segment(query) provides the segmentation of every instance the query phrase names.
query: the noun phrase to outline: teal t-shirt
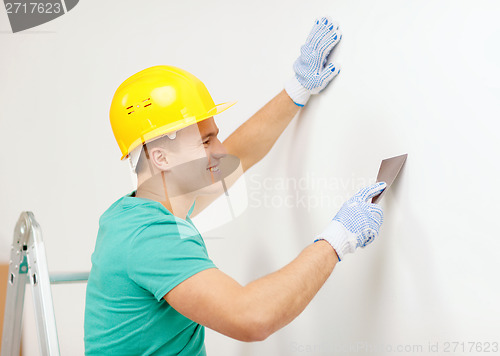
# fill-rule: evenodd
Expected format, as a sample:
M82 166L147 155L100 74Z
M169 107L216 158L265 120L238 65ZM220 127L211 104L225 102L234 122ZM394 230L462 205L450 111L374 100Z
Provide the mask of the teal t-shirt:
M120 198L101 216L95 250L92 256L92 267L87 285L84 329L85 355L205 355L204 339L205 331L203 326L194 322L180 314L163 299L164 295L184 280L201 271L216 267L209 257L203 240L189 217L194 205L185 220L175 217L161 204L151 200L133 197L134 193Z

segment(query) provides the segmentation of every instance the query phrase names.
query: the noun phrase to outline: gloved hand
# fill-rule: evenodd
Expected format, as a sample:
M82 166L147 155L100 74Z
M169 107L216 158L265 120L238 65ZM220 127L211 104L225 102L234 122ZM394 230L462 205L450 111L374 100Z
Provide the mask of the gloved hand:
M323 239L330 243L335 250L339 258L339 261L343 259L345 254L354 252L357 247L364 247L373 241L378 235L379 230L383 220L383 212L381 207L376 204L369 203L368 200L382 192L386 186L386 182L380 182L362 189L346 202L344 204L325 230L320 234L316 236L315 242Z
M307 103L311 94L316 94L323 90L334 77L340 72L340 68L332 63L326 64L330 52L333 48L340 40L342 36L338 26L334 24L330 18L326 17L322 17L321 19L317 19L305 43L301 48L301 55L295 62L293 66L295 72L295 76L285 83L285 89L288 94L295 104L302 107Z

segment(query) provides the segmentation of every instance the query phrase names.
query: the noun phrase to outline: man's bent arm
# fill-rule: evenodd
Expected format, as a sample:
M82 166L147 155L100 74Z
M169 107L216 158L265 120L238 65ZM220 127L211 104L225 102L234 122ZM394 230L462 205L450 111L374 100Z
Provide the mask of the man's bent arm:
M241 160L243 171L245 171L258 162L268 153L278 138L296 114L300 108L292 100L288 95L284 89L282 91L232 133L223 143L229 154L235 155Z
M298 257L280 270L252 282L245 287L246 293L245 297L250 299L248 303L253 303L253 307L258 309L262 320L262 329L261 339L265 338L288 324L302 312L326 281L332 272L338 260L337 254L328 242L321 240L305 248Z
M254 281L243 287L233 279L217 269L209 269L194 275L181 283L164 296L165 300L175 309L182 314L192 320L230 337L243 341L256 341L263 340L276 331L288 324L302 312L327 279L338 261L335 251L328 242L321 240L307 247L289 264L277 271Z

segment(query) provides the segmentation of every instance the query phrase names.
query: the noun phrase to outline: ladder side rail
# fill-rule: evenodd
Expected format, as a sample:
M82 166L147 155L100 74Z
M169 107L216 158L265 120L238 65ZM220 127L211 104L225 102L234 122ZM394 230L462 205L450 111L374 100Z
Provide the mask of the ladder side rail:
M47 263L45 249L42 238L41 228L36 221L32 213L28 213L31 223L30 243L28 245L28 260L30 281L32 286L35 314L40 349L43 356L56 356L60 355L54 309Z
M30 233L30 223L27 212L22 212L17 222L14 230L14 234L10 257L4 318L3 325L1 356L18 356L20 353L20 346L21 340L23 312L26 284L28 279L27 246Z

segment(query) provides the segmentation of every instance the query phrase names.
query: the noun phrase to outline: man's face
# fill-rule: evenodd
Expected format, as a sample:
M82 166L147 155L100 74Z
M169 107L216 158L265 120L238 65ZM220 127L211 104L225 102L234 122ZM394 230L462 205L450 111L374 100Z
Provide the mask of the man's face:
M212 117L178 131L175 139L169 143L167 157L168 167L165 171L167 186L172 184L178 188L180 193L190 193L195 191L199 194L211 194L216 192L214 190L220 189L220 184L213 185L222 178L222 173L220 165L221 161L227 153L225 148L217 137L219 130ZM170 189L171 193L175 192Z
M207 168L211 174L217 174L220 170L219 165L221 158L225 156L227 152L221 141L219 140L218 136L219 130L215 123L215 121L213 117L202 121L197 124L202 142L208 162L208 166Z

